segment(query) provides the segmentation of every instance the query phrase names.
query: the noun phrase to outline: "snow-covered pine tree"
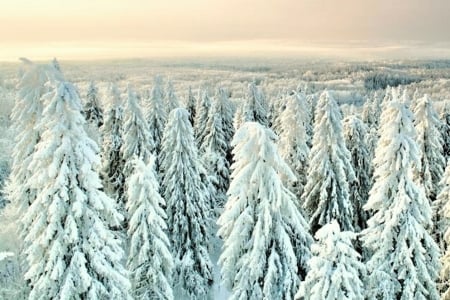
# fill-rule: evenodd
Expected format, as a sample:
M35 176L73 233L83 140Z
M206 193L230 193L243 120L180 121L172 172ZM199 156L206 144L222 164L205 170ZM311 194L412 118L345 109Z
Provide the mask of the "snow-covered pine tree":
M121 263L124 254L119 238L108 228L118 225L123 218L116 210L114 201L102 191L102 185L95 166L101 162L97 154L98 148L94 141L90 139L84 129L85 120L81 113L82 107L75 86L66 82L56 82L52 91L43 96L47 104L39 125L43 130L32 161L29 166L30 170L36 170L31 179L32 185L37 191L36 197L24 215L25 223L30 225L25 239L27 260L29 267L25 277L31 288L29 299L131 299L129 293L130 285L126 272Z
M186 108L189 113L189 119L190 121L192 126L194 126L195 121L196 117L196 112L197 100L193 94L191 86L189 86L187 98Z
M199 149L201 149L205 138L208 133L207 125L210 114L211 104L211 100L208 94L208 90L202 90L201 93L195 121L195 125L194 129L195 133L195 138Z
M232 162L232 154L231 141L234 135L235 131L233 124L234 113L233 109L233 105L229 99L229 95L228 91L223 88L219 88L217 97L216 108L217 112L221 116L222 122L222 129L224 133L224 140L226 141L227 145L226 153L226 157L230 165Z
M324 91L321 95L316 107L314 132L309 159L309 165L307 182L304 189L303 196L305 200L303 205L310 216L310 226L313 234L322 226L329 223L334 219L336 219L344 231L353 231L354 227L354 218L353 205L349 199L349 183L354 182L355 176L351 162L350 153L345 145L345 141L342 130L341 117L338 105L329 91Z
M209 190L201 178L201 174L205 172L202 166L193 134L193 130L189 120L189 114L184 108L177 108L170 113L165 132L163 137L161 154L163 154L161 162L162 178L162 195L166 202L167 223L169 224L168 234L174 259L174 272L173 276L175 293L183 293L178 297L189 297L189 299L207 299L213 281L212 266L207 248L209 235L208 227L210 215L210 200Z
M123 111L120 94L116 85L112 83L108 89L109 110L106 115L105 122L102 127L103 142L102 149L102 167L101 171L105 189L112 198L118 201L121 196L124 192L125 180L123 173L125 162L122 157L120 150L123 143L122 135L123 117Z
M98 90L94 83L95 82L90 82L87 92L86 97L86 102L84 108L84 114L87 121L95 126L99 128L103 123L103 112L100 106L98 92Z
M338 223L334 219L330 224L326 224L316 232L315 237L317 241L311 247L312 257L308 263L310 269L304 281L301 282L299 291L296 296L297 299L312 300L319 300L364 299L365 292L363 283L363 279L365 275L365 267L361 260L360 256L353 247L352 241L356 239L356 233L348 231L342 233Z
M310 246L313 240L308 231L308 225L298 209L295 197L282 183L280 176L294 177L293 173L279 155L275 143L276 136L271 130L256 122L249 122L243 124L236 133L232 143L235 162L232 167L232 180L228 193L229 197L224 210L217 223L220 227L218 234L224 241L223 250L219 260L224 285L231 290L231 299L292 299L297 291L300 282L306 274L307 268L306 264L310 256Z
M367 201L371 187L372 173L372 167L371 156L365 138L367 136L368 128L362 120L354 116L348 116L343 121L343 132L345 141L347 148L350 152L350 157L352 166L355 173L356 181L349 186L349 197L350 201L353 205L355 231L358 232L366 228L366 224L369 216L367 212L363 208Z
M132 174L132 160L135 156L147 163L155 148L154 141L150 139L150 135L147 122L146 121L140 106L138 102L136 94L130 85L127 86L127 102L125 110L123 129L123 143L121 149L122 158L125 162L123 173L126 179Z
M434 108L431 100L426 93L422 98L416 99L414 113L414 124L416 132L416 139L419 149L421 165L419 172L419 179L421 184L423 184L427 198L433 203L436 198L436 196L439 191L439 183L443 176L445 165L445 160L442 147L443 141L441 133L442 124Z
M290 189L297 197L297 204L300 205L299 200L303 192L307 177L308 161L309 152L307 131L306 127L309 120L309 116L305 106L307 105L304 95L296 93L295 94L284 99L285 107L280 117L280 137L278 141L278 146L282 157L294 172L296 179L296 181L288 183Z
M220 213L226 200L226 191L228 190L229 182L229 164L227 157L228 144L225 138L225 133L223 129L223 125L222 116L218 110L217 103L213 103L209 111L210 115L205 128L208 133L205 137L204 141L200 149L202 160L206 168L209 180L213 188L212 195L212 209L218 214Z
M164 96L164 102L166 110L167 115L168 114L174 109L180 107L179 99L178 98L175 92L174 85L173 87L173 82L170 80L168 80L167 85L166 92Z
M373 216L368 220L368 228L362 232L362 240L365 247L372 255L367 264L369 274L366 287L368 299L439 299L435 282L437 278L439 269L439 249L433 239L425 228L431 226L432 210L422 187L418 185L414 177L414 168L420 165L420 155L415 138L412 112L393 94L393 100L385 104L381 117L380 138L376 151L374 162L374 181L368 201L364 208L373 212Z
M236 132L244 122L244 105L245 104L241 103L237 105L236 111L233 118L233 127Z
M450 248L448 247L450 244L450 163L448 163L443 177L441 183L442 188L440 192L437 197L437 201L439 209L438 212L439 216L438 223L434 225L436 225L437 231L441 234L439 239L441 248L444 252L442 258L441 256L442 267L440 271L440 287L442 292L441 299L450 299Z
M247 97L244 104L243 109L243 117L245 122L257 122L267 127L268 127L269 123L268 116L268 106L266 102L265 98L261 90L256 86L255 82L249 83Z
M163 98L162 81L160 76L156 76L154 80L154 85L151 91L150 99L148 99L145 109L146 114L146 118L148 125L150 137L150 140L154 142L155 155L159 154L161 146L161 141L163 134L167 118L167 114L164 105ZM158 162L157 164L157 170L158 168Z
M167 229L166 219L167 217L162 207L165 203L159 192L159 185L155 169L155 158L153 155L146 166L143 161L139 159L134 160L134 172L128 179L127 187L129 187L127 193L128 198L127 207L127 211L130 218L128 230L128 235L130 242L127 266L130 274L134 299L157 299L168 300L173 299L171 276L173 265L173 258L170 251L169 240L165 232Z
M442 124L441 132L443 139L443 154L446 161L448 161L450 157L450 106L447 101L446 101L440 115L440 119Z
M42 95L48 92L49 88L45 83L50 79L63 76L50 65L37 65L25 59L25 71L17 87L18 90L11 116L12 125L12 129L15 133L12 160L11 171L5 188L8 200L18 208L18 214L21 216L34 199L35 195L28 182L32 174L29 166L32 159L36 144L39 142L42 129L37 126L41 117L44 104L41 99Z

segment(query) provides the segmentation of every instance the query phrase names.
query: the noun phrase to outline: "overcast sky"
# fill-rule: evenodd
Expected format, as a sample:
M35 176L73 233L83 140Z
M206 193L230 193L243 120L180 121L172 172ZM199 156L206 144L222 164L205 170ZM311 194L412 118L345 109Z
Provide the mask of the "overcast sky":
M205 54L269 53L284 52L292 54L299 52L332 51L336 48L371 52L380 51L426 49L446 53L450 38L450 0L75 0L41 0L37 1L21 0L0 0L0 58L26 54L42 56L55 54L84 57L95 56L127 56Z

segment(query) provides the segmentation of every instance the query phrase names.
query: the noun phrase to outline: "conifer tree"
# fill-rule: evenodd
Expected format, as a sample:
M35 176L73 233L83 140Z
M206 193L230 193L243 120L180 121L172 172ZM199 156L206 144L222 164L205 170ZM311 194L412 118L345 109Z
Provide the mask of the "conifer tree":
M205 173L199 157L193 134L193 130L189 120L189 114L184 108L177 108L170 113L163 139L161 153L163 154L161 162L162 178L162 195L166 202L167 223L169 224L168 233L174 259L174 274L173 274L175 290L182 293L181 297L189 297L189 299L204 299L208 297L210 287L213 283L212 266L207 249L209 236L208 227L210 215L209 191L200 175Z
M235 131L237 131L244 122L244 104L239 104L236 109L233 120L233 126Z
M150 135L147 124L140 106L138 102L136 94L129 84L127 90L127 103L125 111L123 130L123 143L121 149L122 158L125 162L124 173L125 178L129 177L132 172L132 158L135 156L147 163L154 149L154 142L150 139Z
M342 130L341 115L337 104L330 92L324 91L321 96L316 107L314 133L309 160L308 178L304 189L303 196L305 200L304 207L310 216L310 226L314 234L321 226L330 223L333 219L337 220L341 228L345 231L353 231L354 227L354 217L353 206L349 199L349 184L355 180L355 176L351 162L350 153L346 147Z
M168 300L173 299L173 294L171 284L171 274L173 266L173 259L170 251L169 240L165 232L167 229L166 219L167 217L162 207L166 204L159 193L159 185L155 169L155 159L153 155L146 166L142 160L136 159L133 163L135 164L134 173L128 178L128 196L127 209L130 219L128 230L128 235L130 242L130 246L127 265L131 276L132 292L135 299L161 299Z
M444 172L445 164L445 160L442 147L443 142L441 132L442 125L428 95L425 95L421 98L416 100L414 115L415 118L414 123L417 135L416 140L420 152L421 168L419 172L419 181L423 184L427 198L433 202L436 198L436 196L439 191L439 183Z
M186 108L189 113L189 119L193 127L195 126L196 112L197 100L193 94L191 87L192 86L189 86L187 99Z
M440 283L442 294L440 299L450 299L450 248L447 246L450 245L450 163L448 163L443 177L441 183L442 188L439 194L438 193L437 201L439 209L438 211L439 217L437 225L436 223L437 231L440 234L439 239L441 248L443 252L443 256L441 258L442 266L440 272Z
M155 154L158 155L160 151L161 145L161 141L163 134L167 117L166 111L164 107L163 96L162 83L161 77L156 76L154 80L154 85L151 91L150 99L148 99L145 111L146 111L146 118L148 125L150 137L149 137L151 141L153 141L155 149Z
M356 238L356 234L349 231L341 233L339 225L336 221L332 221L331 223L323 226L315 235L317 242L312 245L311 250L313 256L308 263L310 269L304 281L301 282L300 289L296 296L297 299L312 300L318 300L327 299L331 300L352 299L364 299L365 292L363 283L363 279L365 275L365 267L361 260L360 256L353 247L352 243Z
M208 90L202 90L199 105L197 111L195 123L195 136L198 147L201 149L205 138L208 133L207 125L209 117L211 106L211 100L208 94Z
M98 92L98 90L94 83L95 82L91 82L88 88L86 97L86 101L84 109L84 114L87 121L92 124L100 128L103 123L103 112L100 106Z
M103 140L102 155L102 175L105 188L111 197L117 201L124 192L125 180L123 173L125 162L122 157L120 150L123 143L122 135L123 119L123 111L120 94L115 84L111 84L108 90L108 96L110 107L105 119L105 122L102 127Z
M173 87L173 82L170 80L168 80L167 85L166 92L164 96L164 102L167 114L168 114L174 109L180 107L179 99L178 98L175 92L174 85Z
M368 127L361 120L354 116L349 116L343 120L343 132L346 145L350 153L351 164L355 173L356 181L349 186L349 200L353 205L354 217L355 231L358 232L366 228L366 223L368 219L368 213L363 208L367 201L371 185L371 180L372 168L371 157L365 138L367 134Z
M308 225L298 209L295 197L282 183L280 176L294 177L293 173L279 155L275 143L276 136L271 130L254 121L243 124L236 134L233 140L235 162L232 167L232 180L228 193L229 197L224 210L217 223L220 227L218 234L224 241L223 250L219 260L224 285L231 290L231 299L292 299L297 291L300 280L304 278L307 269L306 264L310 256L310 246L313 240L308 231Z
M248 87L247 99L245 101L243 109L243 117L245 122L257 122L267 127L268 127L269 123L268 116L268 107L264 95L260 89L256 86L255 82L251 82Z
M17 87L18 88L17 97L11 114L12 128L15 132L13 154L10 174L5 188L8 200L16 206L19 214L23 214L25 210L35 198L34 192L29 183L32 172L29 168L35 149L36 144L39 142L42 130L38 125L41 117L44 104L40 97L49 91L49 87L45 82L63 76L50 65L36 65L29 61L24 59L26 69ZM27 227L27 224L22 224L23 226Z
M404 103L400 102L394 93L393 100L385 104L380 123L380 139L376 150L375 159L374 183L371 189L368 201L364 208L374 213L368 222L368 228L363 231L362 239L366 248L372 255L367 263L368 273L367 288L367 297L371 299L439 299L435 283L439 269L439 250L435 242L425 228L431 226L432 211L422 187L418 185L414 177L414 168L420 165L420 154L415 139L415 133L413 123L413 116Z
M449 160L450 156L450 105L446 102L442 111L440 115L441 125L442 123L441 133L443 140L443 154L446 161L446 162Z
M221 117L222 121L222 129L224 132L224 138L227 144L226 153L226 157L230 165L232 162L232 156L231 141L234 135L235 131L233 124L233 119L234 115L233 106L229 98L229 93L223 88L219 88L217 97L216 108L217 111Z
M29 299L131 299L129 292L130 285L126 272L121 263L124 254L119 239L109 228L118 225L123 217L117 211L113 200L104 194L99 176L95 170L100 161L97 152L97 145L87 135L83 127L85 120L81 114L82 106L75 88L72 84L65 82L56 82L53 90L43 96L47 105L44 111L40 125L43 130L32 161L29 166L30 170L35 170L31 179L32 185L37 191L36 197L24 216L25 223L30 224L25 240L27 246L25 250L29 267L25 277L31 288Z
M204 142L200 150L203 162L206 168L208 176L213 188L212 195L212 209L218 212L222 209L226 198L226 194L229 184L229 164L227 157L228 144L225 138L225 134L223 127L222 116L218 110L217 105L213 103L210 109L210 116L206 125L206 130L208 133L205 137Z
M278 142L278 146L282 157L291 168L296 176L296 181L289 183L292 192L300 199L306 182L308 165L309 148L307 143L308 139L306 128L309 117L305 108L306 104L305 96L295 93L294 95L290 96L285 99L285 108L281 114L280 119L280 137Z

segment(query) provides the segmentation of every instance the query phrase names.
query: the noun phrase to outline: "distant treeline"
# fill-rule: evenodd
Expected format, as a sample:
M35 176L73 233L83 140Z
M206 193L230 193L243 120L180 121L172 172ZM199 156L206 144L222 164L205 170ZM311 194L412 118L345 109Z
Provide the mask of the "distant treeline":
M389 86L396 87L400 85L406 85L417 82L421 82L421 78L414 76L403 74L379 73L372 73L367 75L364 79L364 84L365 88L369 90L373 90L384 89Z

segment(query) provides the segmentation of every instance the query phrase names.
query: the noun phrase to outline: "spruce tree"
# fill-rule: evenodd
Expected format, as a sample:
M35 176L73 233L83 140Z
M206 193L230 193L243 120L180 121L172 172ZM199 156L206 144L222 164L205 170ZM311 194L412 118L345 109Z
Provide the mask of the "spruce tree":
M189 297L189 299L207 299L213 281L212 266L207 249L209 236L208 227L210 215L209 191L200 175L205 173L197 149L193 134L193 130L189 120L189 114L184 108L177 108L170 113L163 139L161 153L163 158L161 162L162 180L162 195L166 202L167 223L170 224L168 234L175 263L173 276L175 290L183 294L178 297Z
M443 154L446 161L446 162L449 160L450 156L450 104L449 106L447 102L445 102L444 107L440 115L440 119L442 124L441 133L443 140Z
M234 115L233 106L229 98L229 93L223 88L219 88L217 96L216 109L220 116L222 120L222 129L224 133L224 138L226 142L227 146L226 151L226 157L230 165L232 162L232 154L231 141L234 135L235 131L233 124L233 119Z
M440 131L442 126L437 114L433 107L432 102L428 95L424 95L423 97L416 100L414 115L415 119L414 122L416 133L416 139L419 149L421 165L419 173L419 180L424 187L427 198L432 202L436 199L436 196L439 191L439 183L443 175L445 166L445 160L442 147L443 141L442 136Z
M24 216L25 223L30 224L25 240L26 244L25 252L29 266L25 279L29 282L31 289L29 299L131 299L128 291L130 287L126 272L121 263L124 254L119 239L109 228L118 225L123 218L117 211L113 200L104 194L99 176L95 170L100 161L97 152L97 145L87 135L83 127L85 120L81 114L82 106L75 87L68 82L56 82L54 90L43 96L47 105L44 111L40 125L43 130L32 161L29 166L30 170L35 170L31 178L32 186L37 191L36 197Z
M366 228L366 223L368 219L368 213L363 208L367 201L371 185L371 179L372 169L371 156L365 138L367 135L368 128L360 119L354 116L349 116L343 120L343 132L346 145L350 153L351 164L355 173L356 181L349 186L349 201L353 204L355 231L358 232Z
M166 92L164 96L164 102L166 110L167 115L168 114L174 109L180 107L179 99L178 98L175 92L174 85L173 87L173 82L170 80L168 80L167 85Z
M102 175L105 188L110 196L117 201L124 192L125 180L123 173L125 162L122 157L120 150L123 143L122 135L123 119L123 111L120 94L115 84L111 84L108 90L108 97L110 107L106 116L105 121L102 127L103 142L102 153Z
M127 102L125 110L123 129L123 143L121 149L122 159L125 161L124 172L125 179L132 174L132 160L135 156L141 159L146 163L147 163L154 150L154 142L150 139L150 135L147 122L144 117L141 107L138 102L136 94L129 84L127 90Z
M443 256L441 258L442 266L440 272L440 287L442 292L441 299L450 299L450 250L448 246L450 243L450 163L448 163L443 177L441 183L442 188L437 198L438 205L439 209L438 211L439 217L437 225L436 223L437 230L440 234L439 240L441 248L443 252Z
M160 151L161 145L161 141L163 134L167 117L166 111L164 107L163 96L163 92L162 88L161 77L156 76L154 80L154 85L151 91L150 99L148 99L145 109L146 114L146 118L148 125L150 137L149 137L151 141L153 141L155 149L155 154L158 155Z
M100 128L103 123L103 112L100 106L98 92L98 90L94 83L95 82L91 82L88 88L86 97L86 101L84 109L84 113L85 117L88 122L89 123L95 125L95 126Z
M128 235L130 242L127 266L131 276L132 292L134 299L162 299L166 300L173 299L171 276L173 265L173 259L170 251L169 240L165 232L167 230L166 215L162 207L165 203L159 192L159 185L155 169L155 159L153 156L146 166L142 160L138 159L134 160L134 172L128 179L128 193L127 211L130 217L128 231Z
M24 60L26 69L17 86L18 90L13 109L11 114L12 128L15 134L11 170L5 189L8 200L18 208L18 214L22 215L35 198L34 190L30 187L29 180L32 175L29 165L33 157L36 145L39 141L43 128L38 125L41 117L44 104L40 97L49 91L50 86L46 84L49 80L59 79L63 76L51 65L37 65L27 60ZM22 230L27 228L28 224L21 224Z
M213 203L212 204L212 209L217 212L221 211L225 202L226 194L229 184L229 164L227 157L228 144L225 138L225 134L223 127L222 116L218 110L217 105L214 103L210 109L210 116L205 128L208 133L205 137L204 141L200 150L203 162L206 168L209 179L213 189L212 194Z
M352 243L356 238L356 234L349 231L345 232L341 232L338 222L333 220L330 224L325 225L314 234L317 242L312 245L311 250L313 256L308 263L310 269L304 281L301 282L300 289L296 296L297 299L312 300L319 300L364 299L365 292L363 283L363 279L365 275L365 267L361 260L360 256L353 247Z
M308 159L309 152L307 131L306 129L309 118L306 108L306 100L304 95L295 93L294 95L290 96L285 99L285 108L281 114L280 119L280 137L278 142L278 146L282 157L293 170L297 180L289 183L291 191L300 199L307 179Z
M195 136L198 147L201 149L205 138L208 133L207 123L210 115L211 105L211 100L208 94L208 90L202 90L199 105L197 111L195 123Z
M243 111L243 118L245 122L258 122L264 126L268 127L269 123L268 116L268 107L264 95L260 89L256 86L255 82L249 83L247 97L244 104Z
M436 244L426 229L431 225L432 211L422 187L418 185L414 177L414 169L420 165L420 153L415 140L415 133L413 123L413 116L404 103L400 102L394 93L393 100L385 104L381 117L380 138L376 151L374 162L375 167L373 184L368 201L364 208L371 211L373 215L368 221L368 228L362 232L362 239L366 248L372 255L367 264L369 276L367 282L367 297L371 299L439 299L435 282L437 278L439 267L439 250Z
M346 147L342 130L341 117L338 105L329 91L324 91L320 97L316 107L314 133L309 160L308 178L303 192L304 206L310 217L310 226L313 234L322 226L329 223L335 218L341 227L344 231L353 231L354 227L354 218L353 205L349 199L349 183L354 182L355 176L351 162L350 153Z
M189 119L191 123L191 124L194 128L196 116L196 112L197 100L193 94L191 86L189 86L187 99L186 108L189 113Z
M231 299L292 299L297 291L300 280L304 278L307 268L306 264L310 256L310 246L313 240L308 231L308 225L298 209L295 197L283 184L280 176L294 177L293 173L279 155L275 143L276 136L271 130L255 122L249 122L243 124L236 134L233 140L235 162L232 167L232 180L228 193L229 197L224 210L217 223L220 227L218 234L224 241L223 250L219 260L224 285L231 290Z

